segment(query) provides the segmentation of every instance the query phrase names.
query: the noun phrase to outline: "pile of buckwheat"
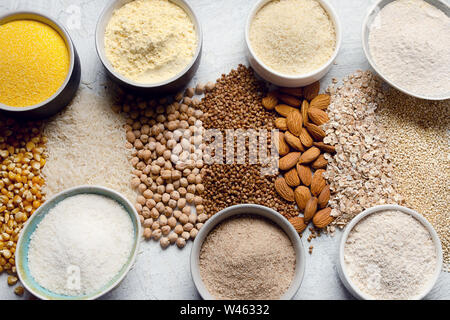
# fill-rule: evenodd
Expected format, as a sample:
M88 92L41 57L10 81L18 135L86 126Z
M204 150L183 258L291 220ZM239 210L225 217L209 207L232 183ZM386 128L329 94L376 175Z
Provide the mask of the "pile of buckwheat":
M252 69L240 65L236 69L218 79L214 88L211 92L207 92L198 107L205 113L204 129L218 129L223 133L225 146L225 129L269 129L268 140L270 145L270 130L274 128L275 114L265 109L260 101L267 90L264 83L256 79ZM206 173L203 180L205 190L203 203L207 214L212 215L229 206L237 204L248 203L261 204L272 208L288 218L299 215L294 205L280 198L273 187L277 175L262 175L262 164L249 164L247 157L246 164L237 164L235 160L233 164L213 164L206 167Z

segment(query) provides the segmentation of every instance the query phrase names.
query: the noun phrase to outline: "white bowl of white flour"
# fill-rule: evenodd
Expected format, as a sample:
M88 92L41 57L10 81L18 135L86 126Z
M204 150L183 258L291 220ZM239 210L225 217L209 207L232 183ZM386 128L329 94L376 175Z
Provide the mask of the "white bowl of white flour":
M434 286L442 269L443 260L441 242L436 232L431 225L423 216L412 210L398 205L381 205L366 210L354 218L347 226L342 236L339 249L338 272L341 279L346 288L358 299L371 300L418 300L424 298Z
M16 251L16 262L19 278L27 290L40 299L53 300L88 300L98 298L116 287L124 278L134 264L140 243L141 228L137 213L133 206L125 197L110 189L98 186L80 186L63 191L45 202L31 217L21 232Z
M430 100L444 100L450 98L450 7L442 1L438 0L380 0L370 9L363 24L362 35L363 49L368 60L373 69L388 83L395 88L414 97Z

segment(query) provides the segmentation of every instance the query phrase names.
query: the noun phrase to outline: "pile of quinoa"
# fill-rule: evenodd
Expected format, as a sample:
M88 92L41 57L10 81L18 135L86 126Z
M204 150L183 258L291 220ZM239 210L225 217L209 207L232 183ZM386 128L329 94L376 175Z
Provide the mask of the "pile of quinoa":
M377 108L377 118L387 137L387 147L391 155L394 168L393 173L398 185L397 190L405 199L406 206L422 214L434 226L442 242L444 259L444 269L450 271L450 170L450 155L449 151L450 133L450 100L440 101L430 101L413 98L394 89L389 89L382 103Z

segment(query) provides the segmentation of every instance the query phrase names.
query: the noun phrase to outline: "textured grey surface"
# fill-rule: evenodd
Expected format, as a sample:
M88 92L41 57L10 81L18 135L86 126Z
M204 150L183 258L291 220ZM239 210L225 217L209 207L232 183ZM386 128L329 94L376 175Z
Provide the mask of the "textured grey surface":
M204 31L204 49L201 64L193 82L214 80L240 63L246 63L244 52L244 29L247 15L255 0L188 0L198 15ZM163 251L156 242L145 242L142 246L136 265L118 288L104 297L106 299L198 299L199 297L191 280L189 269L190 242L183 251L173 247ZM107 0L0 0L0 14L20 9L41 11L57 19L67 26L80 55L82 66L82 84L97 91L105 84L105 74L95 52L94 38L95 26L98 17ZM305 278L295 299L347 299L352 298L342 285L336 271L337 248L340 237L339 233L333 237L323 236L313 241L314 250L312 255L307 255ZM322 87L329 85L333 76L339 79L359 69L365 69L369 67L362 50L360 37L361 25L367 9L373 1L369 0L328 0L336 9L341 20L343 28L343 44L336 64L322 82ZM450 299L450 273L442 273L437 284L427 298L432 299ZM0 299L17 299L12 290L7 287L4 274L0 278ZM303 241L306 248L310 245L307 241L308 233L303 236Z

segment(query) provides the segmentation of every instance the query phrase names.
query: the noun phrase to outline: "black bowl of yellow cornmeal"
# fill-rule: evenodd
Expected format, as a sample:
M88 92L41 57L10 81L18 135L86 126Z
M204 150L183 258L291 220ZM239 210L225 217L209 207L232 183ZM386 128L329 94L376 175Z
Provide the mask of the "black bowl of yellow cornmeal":
M32 119L44 118L53 115L70 103L80 85L81 70L79 57L68 33L59 23L44 15L32 12L15 12L0 17L0 111L10 116Z

